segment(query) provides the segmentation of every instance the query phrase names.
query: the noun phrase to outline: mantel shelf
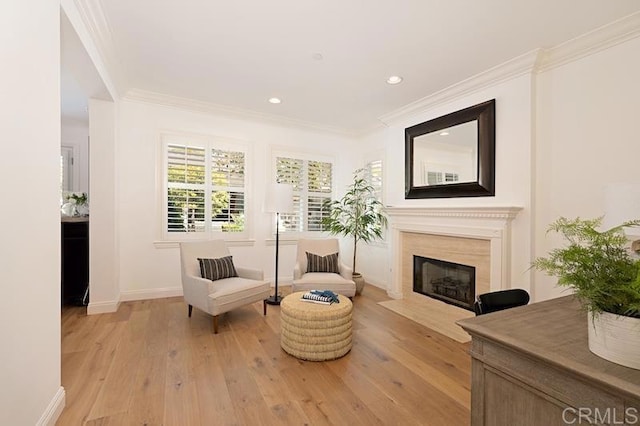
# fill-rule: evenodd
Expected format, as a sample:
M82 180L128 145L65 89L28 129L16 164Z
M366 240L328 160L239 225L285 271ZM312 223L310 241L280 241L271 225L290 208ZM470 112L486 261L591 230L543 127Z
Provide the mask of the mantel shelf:
M402 207L386 206L385 211L390 217L399 216L443 217L460 218L509 220L514 219L523 208L515 206L495 207L425 207Z

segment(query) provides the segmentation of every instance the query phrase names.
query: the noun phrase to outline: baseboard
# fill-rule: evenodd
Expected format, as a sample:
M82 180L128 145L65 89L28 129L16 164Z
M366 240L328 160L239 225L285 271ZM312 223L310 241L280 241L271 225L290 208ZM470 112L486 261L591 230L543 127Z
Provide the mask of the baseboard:
M36 424L36 426L55 426L56 422L61 414L65 406L65 398L66 394L64 389L61 385L56 393L44 412L41 417Z
M87 308L87 314L90 315L108 313L117 312L118 308L119 308L120 300L116 301L96 302L90 302Z
M281 287L289 287L292 285L293 277L291 276L289 277L280 277L278 280L278 286ZM270 283L271 288L274 288L275 284L274 283L274 279L270 277L265 279L271 282Z
M120 301L132 301L153 299L173 297L183 296L183 291L182 287L170 287L166 288L160 288L150 289L136 290L122 291L120 294Z
M402 299L403 297L403 296L402 292L396 292L389 290L387 290L387 294L390 298L395 299Z
M365 276L365 282L367 285L371 285L385 291L387 291L387 287L386 283L375 280L368 280Z

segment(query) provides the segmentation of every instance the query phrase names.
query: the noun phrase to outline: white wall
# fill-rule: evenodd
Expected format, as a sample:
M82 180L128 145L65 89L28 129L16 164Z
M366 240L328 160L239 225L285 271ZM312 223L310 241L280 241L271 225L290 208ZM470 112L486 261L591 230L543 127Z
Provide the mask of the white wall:
M334 186L337 194L341 194L354 168L354 156L350 151L354 139L335 134L280 126L270 123L232 118L139 102L125 100L119 104L117 173L119 182L118 199L120 286L124 300L165 295L181 294L179 258L178 246L162 247L154 243L161 239L161 174L159 168L160 133L164 131L181 132L189 134L218 136L242 141L251 147L248 155L247 180L248 220L251 224L249 242L230 248L236 264L264 269L265 279L274 279L275 248L270 240L273 236L271 225L274 218L262 211L265 184L269 179L272 148L334 156L336 165ZM296 246L281 240L279 277L280 284L292 278Z
M0 22L0 55L2 62L0 69L0 122L4 155L0 156L0 171L3 181L12 183L3 186L0 221L4 224L0 257L0 279L3 285L0 312L0 333L2 337L0 405L0 425L32 425L55 421L57 410L64 406L64 391L60 385L60 224L59 201L60 111L60 76L59 3L46 0L25 1L9 0L4 2Z
M113 102L94 99L89 99L90 125L90 168L91 172L90 189L89 253L90 259L89 281L90 287L90 300L88 308L88 314L115 311L120 300L117 216L117 187L120 174L116 167L117 144L115 139L116 117L116 107Z
M636 125L640 102L640 84L637 78L640 73L640 38L636 38L549 70L508 81L398 122L363 138L359 144L374 149L385 148L386 204L396 206L428 206L447 207L470 206L520 206L524 208L513 223L513 239L511 271L512 285L528 289L536 301L559 296L564 293L555 286L555 279L528 269L536 256L543 256L560 243L559 238L546 234L547 225L560 216L573 217L596 217L604 214L604 188L611 183L639 183L638 160L640 153ZM408 126L496 97L496 197L421 200L404 200L404 128ZM388 248L373 246L361 251L360 264L364 276L389 283ZM378 278L385 272L385 279Z
M534 101L532 94L532 76L527 74L462 97L447 103L395 121L388 127L366 136L360 141L360 145L377 149L383 146L386 153L384 174L386 181L385 204L391 206L455 207L468 206L515 206L524 207L512 224L513 239L510 286L528 289L530 285L529 263L531 256L531 195L532 105ZM482 197L404 200L404 164L405 160L404 139L404 128L411 126L473 105L496 98L496 195L492 197ZM360 268L367 281L375 284L391 282L388 247L372 246L362 251L359 257ZM387 266L383 279L378 278L382 275L381 265Z
M537 137L535 182L536 186L535 227L535 256L544 256L560 241L544 234L549 224L560 216L594 218L604 214L604 188L607 184L623 182L629 183L640 182L639 162L640 156L640 140L638 129L638 117L640 110L640 37L540 74L537 83ZM541 274L536 274L535 296L540 300L563 294L555 285L556 280Z
M63 118L61 130L61 146L73 147L74 162L72 180L73 185L72 190L76 192L89 192L89 127L88 123L78 122L80 121L68 120Z

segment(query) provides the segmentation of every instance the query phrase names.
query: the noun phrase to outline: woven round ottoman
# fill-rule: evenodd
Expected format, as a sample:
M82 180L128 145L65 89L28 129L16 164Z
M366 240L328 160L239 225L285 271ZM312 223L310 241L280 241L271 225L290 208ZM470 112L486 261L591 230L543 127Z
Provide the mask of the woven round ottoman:
M322 361L340 358L349 352L352 346L352 303L347 297L339 295L340 302L328 305L300 301L304 292L296 292L285 297L281 303L281 346L285 352L300 359L311 361Z

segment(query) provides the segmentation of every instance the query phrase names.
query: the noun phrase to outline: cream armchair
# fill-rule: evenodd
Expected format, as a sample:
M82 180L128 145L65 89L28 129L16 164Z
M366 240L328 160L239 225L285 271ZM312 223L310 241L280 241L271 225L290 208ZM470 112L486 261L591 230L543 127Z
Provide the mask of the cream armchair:
M353 297L356 292L356 287L355 283L352 279L352 269L340 261L338 263L338 267L339 273L323 272L307 272L307 257L306 252L321 256L325 256L331 254L339 252L339 243L337 239L298 239L297 249L296 264L294 268L294 278L292 284L292 291L307 291L315 289L322 290L330 290L348 297Z
M266 315L266 305L265 301L270 295L270 283L263 280L263 271L237 267L234 267L239 277L231 277L212 281L201 277L200 267L198 258L221 258L231 255L223 240L213 240L200 242L186 242L180 243L181 270L184 299L188 306L188 315L191 316L193 306L213 316L213 323L214 333L218 333L218 316L233 309L263 300L263 314Z

